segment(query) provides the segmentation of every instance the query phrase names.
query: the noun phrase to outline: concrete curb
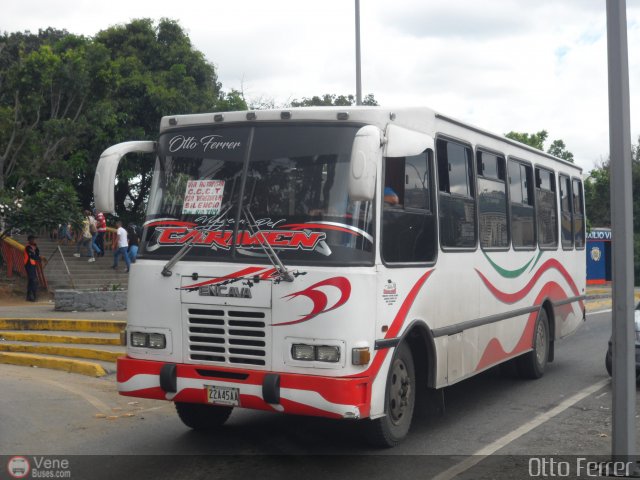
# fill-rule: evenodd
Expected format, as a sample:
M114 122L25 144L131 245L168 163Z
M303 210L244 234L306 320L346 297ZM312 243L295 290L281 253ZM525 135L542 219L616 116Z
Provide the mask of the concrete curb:
M34 354L0 352L0 364L8 364L22 366L27 366L60 370L95 377L100 377L108 374L100 364L78 360L62 358L47 357Z
M48 318L0 318L0 330L43 330L66 331L98 332L101 333L118 333L126 327L126 322L122 321L62 319Z
M72 347L52 345L38 345L18 344L0 343L0 352L26 353L50 355L97 360L115 363L118 357L125 356L124 352L109 351L87 348Z
M95 337L85 336L85 337L69 335L61 335L11 331L4 332L0 331L0 340L26 342L51 343L79 344L88 345L103 345L120 346L121 342L120 338Z

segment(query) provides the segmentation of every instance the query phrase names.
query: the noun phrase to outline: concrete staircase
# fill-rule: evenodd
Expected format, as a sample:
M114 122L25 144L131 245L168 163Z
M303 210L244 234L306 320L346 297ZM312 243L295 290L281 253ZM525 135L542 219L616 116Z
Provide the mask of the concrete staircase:
M76 244L60 245L61 254L57 249L59 245L57 240L52 240L47 237L41 236L36 239L41 256L45 256L50 262L44 267L44 272L50 290L74 288L79 290L100 289L112 290L116 288L128 289L128 275L125 271L126 266L121 257L119 261L118 270L112 270L113 258L113 252L108 245L104 257L97 257L95 262L89 263L86 256L77 258L72 255L76 252ZM23 244L27 244L26 237L18 236L14 239ZM86 248L81 248L81 254L86 255ZM69 276L65 263L69 270Z
M9 364L61 370L97 377L115 373L115 363L117 358L125 355L125 348L121 345L120 332L127 326L123 321L102 321L34 318L30 319L14 318L0 318L0 364Z

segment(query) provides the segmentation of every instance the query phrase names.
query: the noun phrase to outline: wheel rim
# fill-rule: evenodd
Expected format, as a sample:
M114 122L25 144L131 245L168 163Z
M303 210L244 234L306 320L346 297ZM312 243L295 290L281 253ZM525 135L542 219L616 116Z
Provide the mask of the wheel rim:
M535 343L536 357L538 365L542 366L545 362L546 352L546 344L547 340L546 331L543 322L539 322L536 333L536 339Z
M396 359L393 364L390 381L389 402L389 411L392 422L397 425L404 419L410 407L410 399L412 388L410 376L405 363L400 359Z

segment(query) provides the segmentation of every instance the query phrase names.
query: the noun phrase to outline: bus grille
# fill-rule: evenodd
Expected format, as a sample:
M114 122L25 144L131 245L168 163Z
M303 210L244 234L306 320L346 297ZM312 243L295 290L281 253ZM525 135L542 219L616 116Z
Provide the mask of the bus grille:
M259 309L249 309L240 307L220 306L213 306L209 307L198 305L198 307L187 307L187 322L188 354L191 361L201 363L225 364L229 366L254 366L263 367L267 365L269 336L267 311Z

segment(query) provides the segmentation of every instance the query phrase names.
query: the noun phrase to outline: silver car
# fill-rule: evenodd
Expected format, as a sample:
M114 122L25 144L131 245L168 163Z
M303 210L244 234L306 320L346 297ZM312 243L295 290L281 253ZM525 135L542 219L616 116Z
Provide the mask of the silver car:
M640 383L640 301L636 306L634 313L635 315L635 348L636 370L637 383ZM612 375L612 343L611 338L608 343L608 348L605 359L605 365L609 375Z

